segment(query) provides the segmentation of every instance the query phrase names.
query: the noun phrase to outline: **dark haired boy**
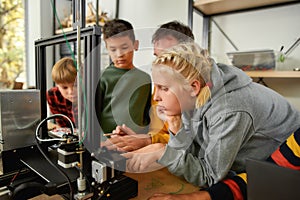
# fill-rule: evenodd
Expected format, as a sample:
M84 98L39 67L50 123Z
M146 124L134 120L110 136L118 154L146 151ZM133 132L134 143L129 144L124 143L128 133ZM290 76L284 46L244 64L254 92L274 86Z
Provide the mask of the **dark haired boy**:
M121 19L114 19L106 23L103 28L103 36L106 47L112 63L101 73L100 83L97 90L98 94L96 94L96 102L99 102L100 108L97 112L97 116L101 127L104 133L110 133L119 125L125 124L139 133L145 133L149 130L147 127L150 121L148 113L151 105L151 80L150 75L136 68L133 64L134 51L138 50L138 42L135 38L133 27L129 22Z

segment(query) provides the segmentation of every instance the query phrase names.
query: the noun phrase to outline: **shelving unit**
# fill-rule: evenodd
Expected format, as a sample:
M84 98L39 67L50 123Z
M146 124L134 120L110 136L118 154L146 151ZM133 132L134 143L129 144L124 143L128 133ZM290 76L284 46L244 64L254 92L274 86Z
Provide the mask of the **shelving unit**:
M246 10L253 9L264 8L272 6L278 6L285 5L289 3L294 3L298 1L299 0L260 0L258 1L248 0L200 0L195 0L193 5L195 9L199 10L201 12L205 15L213 16L213 15L229 13L230 12L244 11Z
M253 78L300 78L300 72L298 71L245 71L247 75Z
M299 4L300 2L299 0L260 0L258 1L248 0L194 0L189 0L189 10L197 13L203 16L203 28L202 47L209 49L209 45L210 35L209 36L210 28L210 21L213 16L228 14L232 13L243 12L251 10L255 10L268 8L281 6L295 4ZM247 71L246 73L253 78L258 78L262 80L264 78L300 78L300 72L296 71ZM193 23L193 15L189 13L189 21L190 27Z

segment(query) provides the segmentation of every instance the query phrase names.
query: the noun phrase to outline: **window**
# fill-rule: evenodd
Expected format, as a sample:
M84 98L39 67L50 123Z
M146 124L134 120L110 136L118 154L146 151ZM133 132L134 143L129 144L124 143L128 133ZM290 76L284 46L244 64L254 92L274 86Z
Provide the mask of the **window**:
M11 88L15 87L21 83L25 82L25 38L24 11L24 7L23 0L7 0L3 1L0 1L0 89L4 89Z

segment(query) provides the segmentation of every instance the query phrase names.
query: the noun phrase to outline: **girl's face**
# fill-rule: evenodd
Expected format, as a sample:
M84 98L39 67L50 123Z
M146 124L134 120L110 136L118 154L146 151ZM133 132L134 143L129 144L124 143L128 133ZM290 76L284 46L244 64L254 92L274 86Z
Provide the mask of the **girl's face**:
M56 84L60 92L64 98L72 102L75 102L77 98L77 89L75 85L73 84L75 83L59 83L61 84Z
M169 73L165 71L163 72L156 67L152 67L152 74L153 79L156 89L154 95L154 100L158 102L157 111L159 116L166 115L172 116L179 115L184 111L190 110L194 108L196 98L192 95L192 87L187 84L186 83L184 87L183 81L178 80L178 77L176 78Z

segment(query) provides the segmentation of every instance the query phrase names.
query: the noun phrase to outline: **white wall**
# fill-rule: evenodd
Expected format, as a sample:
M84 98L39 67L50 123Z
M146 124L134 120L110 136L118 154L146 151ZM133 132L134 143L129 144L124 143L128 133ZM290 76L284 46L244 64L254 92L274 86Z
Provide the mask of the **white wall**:
M198 14L195 12L193 12L193 31L195 38L196 43L200 45L201 47L202 45L203 29L203 20L202 16Z
M182 21L183 23L187 23L188 17L187 13L188 9L188 0L130 0L121 0L119 8L119 18L121 18L130 21L134 26L136 28L158 27L159 25L169 21L176 20Z
M26 71L27 86L36 86L35 77L35 49L34 42L39 39L51 36L53 34L52 23L52 10L51 6L50 1L35 1L27 0L25 2L26 12L25 21L26 31L25 35L26 39L26 65L27 73ZM52 52L47 50L47 63L52 63L51 59L52 57Z
M137 38L140 42L139 50L135 54L134 60L134 64L138 67L148 72L149 72L150 64L154 58L153 53L153 46L151 42L151 39L154 32L160 25L170 21L177 20L185 24L189 23L188 22L188 0L120 0L119 11L119 18L127 20L133 24Z

